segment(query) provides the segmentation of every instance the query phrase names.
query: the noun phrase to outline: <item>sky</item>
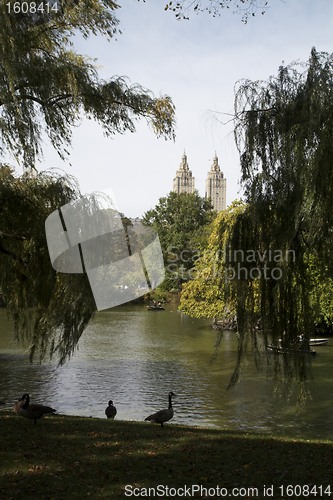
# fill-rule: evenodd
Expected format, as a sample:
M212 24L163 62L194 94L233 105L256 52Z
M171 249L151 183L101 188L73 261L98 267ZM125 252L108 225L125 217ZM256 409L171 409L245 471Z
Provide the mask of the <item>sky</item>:
M167 195L172 190L172 182L185 150L195 181L195 186L201 196L205 195L205 180L216 152L222 172L227 180L227 205L241 196L239 156L235 146L231 121L223 125L220 121L228 121L227 113L233 113L234 90L236 82L242 79L260 80L276 74L280 65L308 59L313 45L318 51L333 52L333 2L329 0L269 0L269 7L264 15L257 14L244 25L239 14L225 10L216 18L204 13L191 15L190 20L178 21L172 13L164 11L165 0L123 0L117 13L122 33L110 43L99 37L92 37L85 41L78 39L75 46L78 51L97 60L100 76L105 79L115 75L128 77L131 83L138 83L153 91L155 95L168 94L176 106L176 141L158 139L143 120L139 123L136 132L105 138L101 126L84 119L75 131L68 161L64 162L46 145L44 158L37 169L58 168L77 178L83 195L98 191L112 195L119 210L129 217L139 217L158 203L159 198Z

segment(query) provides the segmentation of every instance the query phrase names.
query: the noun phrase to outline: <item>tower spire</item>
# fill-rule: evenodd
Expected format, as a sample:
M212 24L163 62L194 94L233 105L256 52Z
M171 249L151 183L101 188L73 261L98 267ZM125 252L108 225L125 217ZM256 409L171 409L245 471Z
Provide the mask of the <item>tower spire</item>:
M182 162L180 166L180 169L187 170L188 172L189 168L187 158L187 156L184 148L184 152L182 158Z
M211 171L214 171L219 172L220 170L220 168L218 162L218 158L215 150L215 156L214 154L213 162L211 166Z
M194 183L195 180L189 167L185 150L184 151L179 169L176 171L176 175L173 181L173 191L177 193L193 193L195 188Z
M208 173L206 183L206 198L210 199L214 209L218 211L225 210L226 208L226 180L220 168L216 151L214 155L210 170Z

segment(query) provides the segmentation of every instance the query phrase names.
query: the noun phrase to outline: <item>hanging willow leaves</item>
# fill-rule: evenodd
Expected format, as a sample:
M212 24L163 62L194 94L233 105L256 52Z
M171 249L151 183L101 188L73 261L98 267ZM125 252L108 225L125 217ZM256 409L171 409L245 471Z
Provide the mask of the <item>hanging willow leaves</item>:
M314 300L318 274L328 283L332 277L333 193L333 56L313 49L308 63L280 66L277 77L272 77L266 82L241 81L236 93L235 104L236 125L235 136L241 159L242 179L248 205L246 216L239 219L235 225L230 244L232 249L254 250L265 256L265 263L270 269L277 268L275 276L260 276L260 317L265 341L283 339L286 346L295 346L299 335L303 335L306 343L313 332L318 313L318 304ZM253 319L254 313L246 305L254 302L254 291L240 280L237 285L239 293L237 307L239 332L242 338L249 334L256 335ZM294 365L289 357L284 358L285 375L296 378L305 383L308 376L308 356L295 357ZM278 263L271 259L277 252L280 256Z
M51 212L80 196L78 187L67 177L50 174L30 175L42 153L47 138L62 158L66 157L72 137L72 131L83 117L94 120L101 125L106 136L129 131L134 133L137 120L144 119L158 137L174 138L175 107L168 96L155 97L152 92L136 84L130 84L126 77L112 76L106 80L100 79L95 61L77 53L74 47L75 36L79 34L85 38L99 34L111 41L119 31L116 15L118 4L111 0L84 0L32 3L27 11L23 12L23 4L9 0L0 4L0 299L4 301L15 322L15 331L18 338L27 337L30 343L31 357L38 355L42 359L48 354L57 354L61 363L72 353L95 308L95 304L85 275L58 274L52 269L45 238L45 220ZM9 156L16 159L29 174L19 177L2 161Z
M128 131L134 132L137 119L144 118L158 136L169 138L174 137L174 105L168 96L156 97L148 90L137 84L131 85L126 77L112 77L108 80L101 80L94 61L76 52L73 47L73 36L79 32L86 38L90 35L102 34L110 40L118 31L118 21L114 14L119 5L111 0L96 0L92 2L81 0L77 2L63 2L60 10L49 14L17 13L13 11L14 2L9 2L12 6L12 11L8 12L8 3L0 4L0 155L10 152L27 167L34 168L36 157L42 153L42 134L45 133L60 156L64 157L71 142L72 130L84 116L101 124L107 136Z
M0 248L0 296L5 300L7 311L14 319L15 333L18 338L24 338L29 342L31 359L36 353L42 359L47 353L51 356L56 353L61 364L72 353L82 333L96 308L86 275L56 273L51 266L45 235L45 220L49 214L61 206L79 197L80 193L73 180L68 177L52 175L46 173L30 176L17 177L9 167L2 166L0 170L0 195L1 217Z
M222 318L231 313L236 315L239 340L238 359L231 385L237 381L246 355L251 348L257 365L261 363L265 349L270 342L278 346L281 340L286 353L268 359L276 380L285 382L284 387L291 389L293 380L299 386L301 398L306 395L311 357L307 352L311 335L320 321L333 322L332 302L333 253L333 55L318 52L313 48L308 62L281 66L276 76L264 81L242 81L238 86L235 98L235 137L240 156L246 204L237 210L233 207L217 219L206 251L196 265L197 273L195 280L184 287L181 308L193 316ZM299 350L298 354L287 354L289 350ZM300 350L300 335L304 339ZM218 264L215 256L220 255Z
M232 275L232 269L227 267L228 253L227 244L228 238L239 215L245 211L245 205L241 202L234 202L227 210L219 213L212 224L212 230L205 248L195 263L191 273L193 279L183 285L180 301L179 309L193 317L202 318L212 318L216 321L222 319L227 322L233 320L236 315L236 306ZM225 287L227 281L229 286Z

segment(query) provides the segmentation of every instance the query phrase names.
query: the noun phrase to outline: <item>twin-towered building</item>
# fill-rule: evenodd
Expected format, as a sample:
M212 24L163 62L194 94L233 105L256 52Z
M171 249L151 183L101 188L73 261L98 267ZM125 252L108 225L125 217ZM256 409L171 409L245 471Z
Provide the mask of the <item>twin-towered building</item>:
M213 207L216 211L226 210L226 181L218 163L218 156L215 154L211 168L207 175L206 184L205 197L211 200ZM181 164L179 168L176 172L176 175L173 181L173 191L177 193L193 193L195 190L195 180L189 167L186 155L184 151Z

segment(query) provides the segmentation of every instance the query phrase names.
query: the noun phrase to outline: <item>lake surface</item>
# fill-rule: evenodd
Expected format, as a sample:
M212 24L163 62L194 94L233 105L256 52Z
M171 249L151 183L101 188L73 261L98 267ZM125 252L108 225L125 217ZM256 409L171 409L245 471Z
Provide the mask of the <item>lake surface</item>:
M122 306L108 311L97 313L79 342L79 348L74 356L65 366L57 367L56 362L30 365L27 350L14 341L12 325L9 321L4 310L0 310L0 399L5 401L8 408L25 392L30 392L32 402L41 402L55 407L59 413L105 418L104 411L109 399L113 399L118 410L117 419L141 421L151 413L167 406L167 394L171 389L177 396L174 401L175 416L170 424L174 423L311 438L333 439L333 338L328 345L316 348L317 354L312 361L312 379L309 384L313 397L302 408L298 407L293 397L289 402L273 395L273 384L265 372L258 372L254 366L253 358L250 353L240 382L235 388L226 390L236 362L237 339L234 333L224 332L219 351L214 359L216 332L210 328L210 321L193 319L177 311L175 306L167 306L165 311L147 311L144 306Z

